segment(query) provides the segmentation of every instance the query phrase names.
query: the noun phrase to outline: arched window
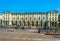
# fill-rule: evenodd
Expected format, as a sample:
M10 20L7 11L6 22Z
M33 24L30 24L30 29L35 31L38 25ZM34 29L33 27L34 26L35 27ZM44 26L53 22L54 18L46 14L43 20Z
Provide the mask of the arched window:
M36 21L36 26L38 26L38 21Z
M21 22L20 20L20 24L21 26Z
M17 25L17 21L12 21L12 25Z
M34 21L32 21L32 26L34 26Z
M28 20L28 26L30 26L30 22Z
M45 19L45 17L42 18Z

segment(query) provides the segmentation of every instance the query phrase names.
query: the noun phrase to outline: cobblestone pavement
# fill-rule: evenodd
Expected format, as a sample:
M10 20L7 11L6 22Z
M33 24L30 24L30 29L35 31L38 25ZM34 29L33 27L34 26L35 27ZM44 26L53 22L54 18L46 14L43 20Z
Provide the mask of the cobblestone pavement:
M60 41L60 38L56 38L50 35L46 35L42 33L32 33L31 31L35 32L34 31L36 30L29 30L29 32L26 28L26 30L19 30L13 29L10 29L6 30L0 30L0 41Z

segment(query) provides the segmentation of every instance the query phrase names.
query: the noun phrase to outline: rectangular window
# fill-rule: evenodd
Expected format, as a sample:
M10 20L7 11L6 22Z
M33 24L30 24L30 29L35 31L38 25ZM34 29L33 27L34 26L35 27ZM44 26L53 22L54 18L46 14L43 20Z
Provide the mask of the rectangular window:
M50 15L51 17L51 12Z
M54 14L51 15L54 16Z
M52 21L54 21L54 18L52 18Z
M40 21L40 16L39 19Z

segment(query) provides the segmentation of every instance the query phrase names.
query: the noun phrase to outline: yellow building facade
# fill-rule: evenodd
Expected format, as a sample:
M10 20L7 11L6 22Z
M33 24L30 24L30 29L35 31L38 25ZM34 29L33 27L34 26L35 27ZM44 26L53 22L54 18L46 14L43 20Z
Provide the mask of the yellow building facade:
M56 26L58 23L58 11L54 10L47 12L3 12L1 15L2 19L1 17L1 25L7 25L5 26L9 25L13 25L26 26L43 26L56 27Z

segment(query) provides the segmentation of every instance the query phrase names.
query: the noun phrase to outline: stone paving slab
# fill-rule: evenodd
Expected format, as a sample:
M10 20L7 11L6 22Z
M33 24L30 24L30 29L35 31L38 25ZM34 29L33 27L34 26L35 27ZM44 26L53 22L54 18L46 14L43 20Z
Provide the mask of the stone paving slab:
M46 35L42 33L31 33L31 32L29 32L27 30L25 31L25 30L15 30L14 32L11 32L7 30L2 30L0 31L0 41L60 41L60 38L58 39L55 38L55 37L49 35ZM27 31L27 32L26 31Z
M8 39L4 38L6 39L2 38L0 38L0 41L2 39L3 40L7 40L12 41L10 40L16 41L14 40L22 41L20 40L27 41L60 41L60 40L52 39L44 39L32 38L20 38Z

